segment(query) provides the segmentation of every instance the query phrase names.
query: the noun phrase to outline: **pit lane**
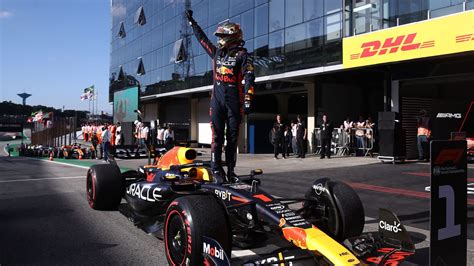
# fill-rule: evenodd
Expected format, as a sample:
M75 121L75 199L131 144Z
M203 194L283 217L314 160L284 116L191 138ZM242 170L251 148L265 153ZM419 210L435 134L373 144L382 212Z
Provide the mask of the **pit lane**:
M71 166L34 159L13 157L14 158L0 157L0 225L2 229L0 236L0 264L117 264L166 265L162 242L136 228L123 216L117 212L100 212L91 210L85 201L85 166ZM382 164L372 158L338 158L322 160L312 157L303 160L293 158L285 160L274 160L271 155L239 155L238 173L244 174L255 168L262 168L265 174L260 176L264 189L277 196L286 197L302 196L315 178L326 177L347 182L356 189L363 201L367 223L365 231L377 231L376 218L380 207L388 208L397 213L410 232L417 247L417 254L409 260L409 264L427 265L428 261L429 242L429 199L424 189L429 183L429 165L425 163L413 163L397 165ZM270 240L251 250L233 250L234 263L238 264L257 253L266 253L286 243ZM473 266L474 240L474 195L468 195L468 249L468 260ZM119 167L133 168L147 161L143 160L118 160ZM470 164L468 172L468 178L474 178L474 165Z

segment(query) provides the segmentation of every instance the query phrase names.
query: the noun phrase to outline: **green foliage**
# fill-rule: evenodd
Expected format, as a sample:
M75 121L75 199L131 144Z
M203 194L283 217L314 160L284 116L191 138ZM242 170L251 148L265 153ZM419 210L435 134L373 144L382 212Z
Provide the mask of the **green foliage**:
M64 112L60 109L56 109L52 107L49 107L41 105L32 106L28 105L23 106L22 104L17 104L10 101L4 101L0 103L0 116L9 115L30 116L32 112L40 111L41 109L45 113L53 112L55 117L74 117L77 110L64 110ZM86 117L87 113L86 111L77 111L77 115L79 119Z

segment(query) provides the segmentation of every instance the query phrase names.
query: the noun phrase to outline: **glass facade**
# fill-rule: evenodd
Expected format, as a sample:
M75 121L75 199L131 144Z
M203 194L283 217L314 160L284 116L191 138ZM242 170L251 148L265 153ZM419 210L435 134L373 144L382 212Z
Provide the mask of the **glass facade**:
M192 8L196 20L211 40L217 41L213 35L218 23L227 19L241 24L244 34L245 46L254 58L257 77L285 72L342 63L342 38L350 36L458 12L474 8L474 0L270 0L180 0L112 0L111 10L112 14L110 75L110 96L115 90L139 84L142 96L204 86L212 84L211 60L195 38L183 15L185 8Z
M136 83L140 83L142 96L208 85L212 84L211 60L192 34L192 30L186 22L183 13L187 5L193 10L195 19L213 41L217 41L213 35L218 23L227 19L241 24L244 34L245 46L254 58L257 77L301 69L341 63L342 39L342 0L241 0L237 1L227 0L192 0L186 1L164 0L112 0L111 57L110 74L111 92ZM181 44L184 60L177 62L179 48Z
M474 0L345 0L345 36L348 36L360 34L405 24L438 17L473 9Z

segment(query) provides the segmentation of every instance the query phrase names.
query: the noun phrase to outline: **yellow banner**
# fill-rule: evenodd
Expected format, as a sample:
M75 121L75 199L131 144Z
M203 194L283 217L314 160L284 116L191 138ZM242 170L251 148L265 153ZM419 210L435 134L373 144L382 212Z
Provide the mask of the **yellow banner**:
M350 68L392 62L449 54L470 51L474 51L474 11L470 11L461 13L396 27L356 36L343 39L343 64L344 68Z

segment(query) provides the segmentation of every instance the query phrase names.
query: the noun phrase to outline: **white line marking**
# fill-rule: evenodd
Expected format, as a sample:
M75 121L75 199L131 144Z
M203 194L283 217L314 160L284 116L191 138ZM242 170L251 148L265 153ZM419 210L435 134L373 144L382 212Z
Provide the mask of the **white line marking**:
M71 179L76 179L85 178L85 174L84 176L80 176L64 177L59 177L45 178L27 179L22 179L4 180L0 180L0 183L7 183L22 182L37 181L50 180L54 180Z
M62 165L75 167L85 169L89 169L89 167L87 166L83 166L66 163L53 161L51 161L43 159L35 159L37 160L45 162L58 164ZM36 158L31 158L34 159Z

